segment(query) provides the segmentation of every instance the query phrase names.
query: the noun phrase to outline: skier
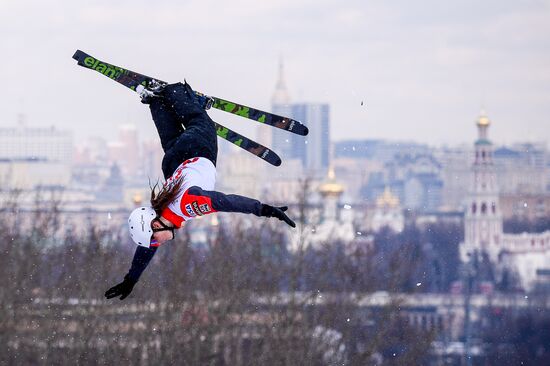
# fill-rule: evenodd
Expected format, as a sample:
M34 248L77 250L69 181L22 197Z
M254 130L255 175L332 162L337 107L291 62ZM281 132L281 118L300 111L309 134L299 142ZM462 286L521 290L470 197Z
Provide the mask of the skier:
M158 193L155 185L151 191L151 206L137 208L130 214L128 222L131 238L138 245L129 271L122 282L107 290L105 294L107 299L118 297L122 300L129 295L160 245L174 238L176 230L182 227L185 222L199 216L221 211L254 214L258 216L275 217L295 228L295 224L285 213L288 207L274 207L244 196L228 195L214 191L216 172L217 148L217 137L215 125L203 108L197 103L197 97L187 82L166 85L153 91L145 90L141 95L143 103L148 104L165 153L162 163L162 169L166 182Z

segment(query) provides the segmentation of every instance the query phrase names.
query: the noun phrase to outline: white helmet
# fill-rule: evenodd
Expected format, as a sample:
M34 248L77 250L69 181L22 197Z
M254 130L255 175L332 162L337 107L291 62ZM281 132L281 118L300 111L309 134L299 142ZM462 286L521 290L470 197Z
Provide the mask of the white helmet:
M153 234L153 230L151 226L151 222L157 217L155 210L151 207L137 207L130 215L128 221L130 234L132 239L137 245L149 248L150 247L151 239Z

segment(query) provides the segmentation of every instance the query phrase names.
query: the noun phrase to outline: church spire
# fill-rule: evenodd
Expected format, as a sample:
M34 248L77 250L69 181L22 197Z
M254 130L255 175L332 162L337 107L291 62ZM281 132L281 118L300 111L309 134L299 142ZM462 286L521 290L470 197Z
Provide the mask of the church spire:
M284 76L284 68L282 56L279 61L279 69L278 78L276 86L274 93L272 97L272 104L277 105L285 105L290 103L290 97L287 88Z

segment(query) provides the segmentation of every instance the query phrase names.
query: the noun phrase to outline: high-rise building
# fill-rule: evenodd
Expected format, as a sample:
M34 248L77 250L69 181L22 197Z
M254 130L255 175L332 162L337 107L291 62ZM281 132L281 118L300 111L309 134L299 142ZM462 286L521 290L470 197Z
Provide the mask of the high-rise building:
M321 177L325 175L329 165L330 134L329 127L329 104L309 103L292 104L292 118L305 123L309 129L309 134L304 138L300 136L294 135L292 140L291 149L291 156L301 160L303 164L306 174Z
M284 69L281 61L279 68L279 73L278 80L275 91L272 98L272 109L274 113L290 117L302 122L309 127L309 134L305 137L274 129L272 131L270 143L274 150L278 153L285 159L298 159L302 164L305 174L321 177L325 176L329 165L329 149L330 143L329 120L329 108L328 104L315 103L292 103L287 89L284 77ZM261 139L260 133L260 142L266 142L265 138Z

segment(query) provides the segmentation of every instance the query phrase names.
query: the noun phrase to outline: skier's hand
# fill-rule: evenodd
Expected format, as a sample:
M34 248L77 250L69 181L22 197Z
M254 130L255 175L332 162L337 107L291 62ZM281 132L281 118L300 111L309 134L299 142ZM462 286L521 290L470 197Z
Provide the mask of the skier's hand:
M120 283L112 287L105 292L105 298L109 299L120 296L120 300L124 299L132 292L133 288L137 282L137 281L131 279L125 276L123 282Z
M279 207L274 207L266 204L262 204L261 215L261 216L270 217L275 217L282 221L284 221L293 228L297 226L296 225L284 212L289 208L287 206Z

